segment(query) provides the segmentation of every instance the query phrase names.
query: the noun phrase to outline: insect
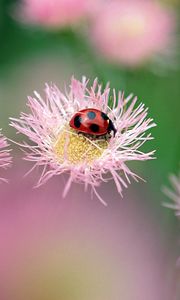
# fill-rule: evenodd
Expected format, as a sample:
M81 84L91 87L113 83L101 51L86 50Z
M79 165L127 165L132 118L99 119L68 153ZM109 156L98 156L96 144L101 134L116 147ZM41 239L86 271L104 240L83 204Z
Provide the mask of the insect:
M81 133L83 133L95 136L102 136L108 134L110 134L112 130L114 135L114 137L117 131L113 123L105 113L97 109L92 108L88 108L79 111L72 117L69 124L72 128Z

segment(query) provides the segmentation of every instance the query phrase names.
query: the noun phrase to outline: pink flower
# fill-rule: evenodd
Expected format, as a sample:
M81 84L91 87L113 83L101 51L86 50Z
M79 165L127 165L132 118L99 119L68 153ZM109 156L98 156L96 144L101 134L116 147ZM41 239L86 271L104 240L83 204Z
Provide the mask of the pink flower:
M20 4L16 9L16 16L25 23L31 23L29 24L39 25L51 28L59 28L73 25L77 23L86 17L89 11L90 5L89 1L79 0L50 0L52 1L46 0L22 0Z
M73 300L112 300L168 300L173 298L170 294L170 284L168 263L166 257L166 247L162 241L159 221L155 220L150 211L142 208L142 201L128 190L127 202L119 202L117 195L113 195L115 201L110 206L108 210L104 210L98 201L90 201L91 196L88 192L85 200L82 196L82 189L80 185L68 194L68 201L61 198L59 192L63 186L63 178L57 178L39 189L32 189L33 176L25 179L23 185L20 175L24 170L21 165L20 161L16 161L14 171L10 170L11 186L3 185L1 190L0 215L0 290L1 300ZM106 199L112 198L112 189L107 186L103 186Z
M26 152L26 159L35 163L34 167L42 166L42 172L37 185L38 186L44 183L54 175L58 175L67 172L69 173L69 178L64 190L64 196L69 189L72 182L85 183L85 190L89 185L95 194L103 201L97 193L96 189L102 181L107 182L109 179L107 175L109 172L116 185L118 191L121 195L122 187L127 187L131 177L137 180L138 176L130 170L126 163L135 160L148 160L153 158L154 151L144 153L138 149L148 140L152 139L151 134L146 134L146 131L155 126L152 119L147 118L147 108L141 103L136 107L137 98L132 95L125 98L123 93L119 92L117 97L114 89L110 99L110 89L107 85L103 91L96 79L90 88L87 87L88 81L84 76L82 82L72 79L70 87L70 91L64 94L54 85L45 87L45 100L35 91L35 97L28 97L28 106L31 112L27 114L22 112L19 120L12 118L11 125L27 137L34 143L30 144L24 143L23 145ZM86 108L95 108L107 114L113 123L117 131L116 134L109 137L103 136L93 139L85 134L79 134L69 126L69 122L76 112Z
M172 186L172 189L170 189L166 187L163 188L164 193L174 202L172 203L164 203L164 207L165 206L169 208L174 209L175 211L176 216L180 217L180 173L179 176L171 175L170 178L170 182Z
M110 1L103 5L94 19L94 23L92 25L91 32L92 38L97 49L109 60L132 67L142 64L150 60L155 56L161 54L167 55L170 51L172 44L173 36L175 25L174 15L162 5L156 1L144 0L121 0L117 1Z
M12 159L9 152L11 150L7 149L8 145L7 140L1 133L0 131L0 167L1 171L3 167L5 170L11 163ZM0 181L7 181L3 178L0 178Z

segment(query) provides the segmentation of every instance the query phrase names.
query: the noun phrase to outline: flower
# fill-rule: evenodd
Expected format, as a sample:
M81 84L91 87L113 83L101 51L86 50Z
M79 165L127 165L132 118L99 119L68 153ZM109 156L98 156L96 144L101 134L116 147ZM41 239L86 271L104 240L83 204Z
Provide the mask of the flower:
M161 4L156 1L142 0L122 0L118 1L111 1L104 4L96 15L92 24L90 31L93 42L98 51L106 57L109 61L118 63L131 67L135 67L143 64L150 60L157 59L156 56L170 56L173 41L173 36L175 29L175 22L174 15L171 11L167 9Z
M110 89L107 85L104 90L95 79L91 88L87 87L88 81L84 76L81 82L72 78L70 88L70 92L63 93L54 85L50 86L46 85L45 94L45 100L35 91L35 97L28 97L28 105L30 109L30 113L21 113L20 119L11 118L11 125L31 140L33 144L22 143L26 152L26 159L35 163L34 167L37 166L42 166L42 173L36 186L38 186L44 183L54 175L58 175L68 171L70 175L64 190L64 197L73 182L85 183L85 190L90 185L93 191L99 198L103 202L96 189L102 181L108 182L109 178L105 175L110 172L119 193L121 194L123 186L127 188L127 183L130 183L130 176L136 180L140 178L127 167L126 162L134 160L148 160L153 158L154 151L144 153L138 149L148 140L152 139L151 134L146 134L147 130L155 126L152 119L147 118L147 108L141 103L135 108L137 98L132 95L125 98L123 93L119 92L117 97L114 89L110 99ZM92 138L88 135L80 134L68 125L75 113L86 108L95 108L107 114L113 123L117 131L115 135L110 138L106 136L100 136L100 138ZM111 98L113 103L110 104ZM122 178L124 173L125 179Z
M11 163L12 159L9 152L11 150L7 149L8 145L6 137L4 137L1 133L0 131L0 166L1 170L2 168L6 169ZM0 181L7 181L3 178L0 178Z
M180 173L179 176L176 176L172 174L170 177L170 182L172 186L173 190L170 189L166 187L163 188L164 193L174 202L172 203L164 203L164 207L165 206L169 208L174 209L175 211L176 216L180 217Z
M163 276L170 273L169 260L164 258L167 248L162 241L161 231L156 229L160 227L160 220L155 220L153 214L148 208L144 209L139 197L129 189L126 203L118 201L114 201L108 210L103 210L98 201L88 201L91 197L90 190L87 194L87 202L82 196L81 185L68 193L68 200L57 197L59 189L63 187L63 179L56 178L39 189L32 189L33 176L26 177L23 184L20 175L24 170L24 165L20 160L16 160L13 168L8 171L11 181L10 186L3 185L1 190L0 213L0 265L1 299L16 300L52 300L56 299L75 300L79 299L88 300L120 300L143 300L159 300L172 299L170 292L171 283L170 276ZM103 186L106 198L112 197L112 190L107 186ZM118 200L117 194L113 194L114 199Z
M59 28L73 25L77 23L86 17L89 11L90 6L88 1L80 0L54 0L48 1L50 0L22 0L15 10L16 17L25 23L28 23L36 25L40 25L44 27L51 28Z

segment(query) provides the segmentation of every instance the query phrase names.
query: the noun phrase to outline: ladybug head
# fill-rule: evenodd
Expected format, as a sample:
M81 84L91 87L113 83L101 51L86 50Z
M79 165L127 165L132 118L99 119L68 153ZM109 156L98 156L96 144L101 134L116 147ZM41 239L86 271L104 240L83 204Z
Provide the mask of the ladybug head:
M117 131L117 130L114 125L112 121L109 119L109 121L108 130L107 128L109 134L112 130L113 132L114 138L115 136L115 135Z

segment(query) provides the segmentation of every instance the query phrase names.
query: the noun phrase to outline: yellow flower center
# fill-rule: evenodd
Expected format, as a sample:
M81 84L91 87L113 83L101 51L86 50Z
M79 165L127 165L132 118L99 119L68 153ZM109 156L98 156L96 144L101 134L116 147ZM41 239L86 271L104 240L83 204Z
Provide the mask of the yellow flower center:
M60 163L67 161L72 164L77 165L75 164L80 164L85 162L89 165L95 160L99 158L107 147L108 147L108 141L104 138L106 137L99 137L94 139L90 139L90 138L82 134L78 134L76 131L69 127L67 127L62 130L57 139L54 145L54 150L57 156Z

